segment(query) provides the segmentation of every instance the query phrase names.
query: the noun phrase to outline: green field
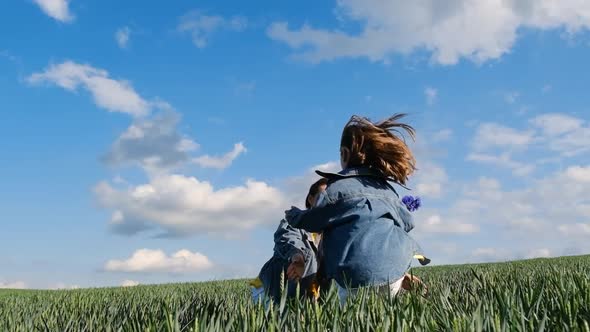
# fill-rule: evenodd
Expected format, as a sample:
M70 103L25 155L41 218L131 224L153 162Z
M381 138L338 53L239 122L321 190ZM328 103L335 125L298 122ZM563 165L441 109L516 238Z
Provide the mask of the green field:
M268 331L372 331L398 330L413 331L566 331L590 331L590 256L580 256L521 261L506 263L432 267L415 269L414 273L421 276L430 288L429 296L424 298L417 294L408 293L393 299L377 297L373 294L365 294L349 302L341 308L333 290L319 305L304 301L281 303L267 309L250 303L249 290L244 280L183 284L61 291L0 291L0 331Z

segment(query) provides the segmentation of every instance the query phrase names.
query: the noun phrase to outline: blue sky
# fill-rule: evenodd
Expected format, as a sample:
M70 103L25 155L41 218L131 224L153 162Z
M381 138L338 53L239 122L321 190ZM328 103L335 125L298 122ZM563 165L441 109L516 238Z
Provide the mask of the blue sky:
M316 168L337 169L340 130L352 114L361 114L376 120L403 111L419 134L413 146L420 168L411 181L412 192L423 197L424 207L416 213L415 236L437 264L462 263L590 253L590 113L589 106L590 5L577 1L453 1L443 7L434 0L417 2L364 0L278 2L274 1L242 2L185 1L168 4L141 1L27 0L7 2L0 13L0 140L2 189L0 193L0 287L37 288L66 288L216 279L255 275L272 252L272 234L285 209L301 203Z

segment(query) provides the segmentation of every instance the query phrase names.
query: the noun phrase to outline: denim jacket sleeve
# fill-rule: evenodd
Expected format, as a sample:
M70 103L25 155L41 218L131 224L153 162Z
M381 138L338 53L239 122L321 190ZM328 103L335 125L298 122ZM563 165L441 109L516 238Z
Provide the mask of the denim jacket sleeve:
M412 214L411 214L403 204L399 204L398 209L398 213L403 225L398 225L403 228L406 233L409 233L414 227L414 223Z
M292 227L288 224L286 220L281 220L281 221L274 235L275 249L274 249L276 253L286 260L290 260L292 256L298 253L302 253L305 257L305 252L306 246L302 237L301 231Z
M330 202L321 194L317 206L311 209L306 210L294 215L288 216L286 218L290 225L294 227L303 229L309 232L320 232L343 223L353 221L359 218L359 216L355 211L355 207L364 202L364 199L360 197L355 199L339 200L335 202Z

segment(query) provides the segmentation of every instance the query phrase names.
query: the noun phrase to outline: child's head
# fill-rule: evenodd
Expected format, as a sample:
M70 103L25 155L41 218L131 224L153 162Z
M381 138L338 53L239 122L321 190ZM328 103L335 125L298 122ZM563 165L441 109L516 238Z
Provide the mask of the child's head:
M415 158L407 145L400 129L407 132L413 140L415 133L414 128L398 121L406 114L397 114L385 120L377 123L372 123L368 118L353 116L343 129L340 152L341 156L341 164L343 169L350 167L366 166L378 171L383 175L392 179L404 186L408 178L416 169Z
M306 200L305 205L307 209L311 208L311 207L315 206L318 197L321 192L325 190L327 186L328 180L324 178L321 178L321 179L315 182L310 188L307 197L306 195Z

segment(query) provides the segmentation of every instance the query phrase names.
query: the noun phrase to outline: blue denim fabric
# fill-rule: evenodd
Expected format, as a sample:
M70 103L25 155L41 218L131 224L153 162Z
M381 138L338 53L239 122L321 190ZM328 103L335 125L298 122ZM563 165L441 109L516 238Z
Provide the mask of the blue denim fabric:
M414 254L421 254L421 249L414 239L408 234L414 227L411 214L400 200L399 196L387 179L366 168L350 168L337 173L316 172L329 179L328 188L321 195L318 206L308 211L293 210L286 212L286 218L290 225L312 232L322 232L322 246L326 275L343 287L356 287L383 285L399 279L409 270Z
M295 228L291 226L283 219L279 225L274 235L274 253L270 260L266 262L259 273L259 277L263 284L265 290L265 294L275 301L279 302L281 294L280 293L281 283L283 283L289 297L295 297L296 291L297 283L292 281L286 281L286 272L289 265L291 257L297 253L303 254L305 261L305 267L303 276L300 282L300 294L305 295L309 286L316 274L318 265L316 256L317 252L310 233L304 230ZM284 273L284 279L281 281L281 273Z

